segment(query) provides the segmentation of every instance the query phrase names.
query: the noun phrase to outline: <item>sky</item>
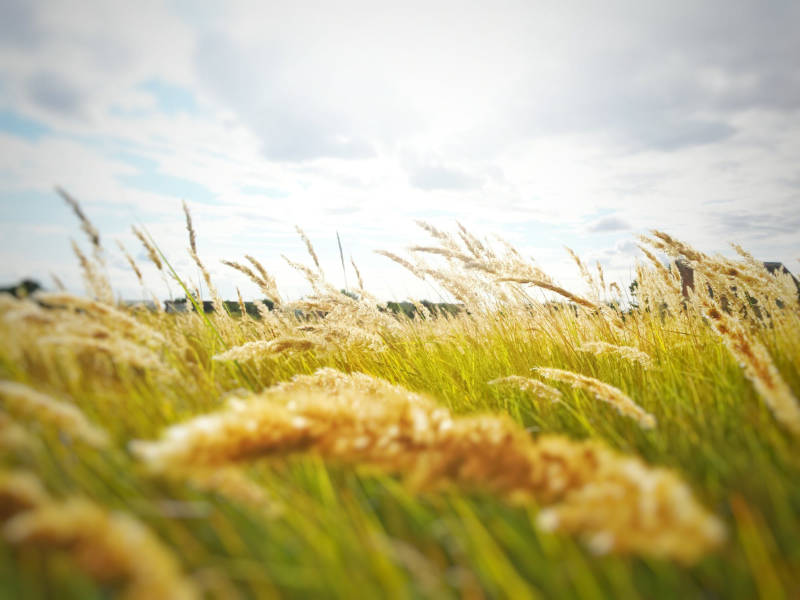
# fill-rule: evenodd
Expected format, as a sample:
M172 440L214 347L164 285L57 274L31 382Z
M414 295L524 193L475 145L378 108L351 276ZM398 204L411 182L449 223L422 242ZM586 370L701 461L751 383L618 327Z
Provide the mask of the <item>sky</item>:
M32 277L51 287L53 273L75 292L83 288L70 238L87 248L73 214L54 191L58 185L76 197L101 232L110 276L120 297L137 298L143 294L115 243L120 240L143 266L150 290L163 298L178 290L165 284L131 234L131 223L146 228L181 274L194 282L199 277L188 256L181 201L190 205L198 237L198 251L225 297L258 297L255 286L220 262L254 254L273 274L287 297L298 297L310 291L280 256L310 262L294 225L302 227L314 243L328 278L335 286L353 285L353 271L342 273L336 236L362 272L367 288L384 299L435 298L437 293L373 250L398 252L428 241L415 218L452 231L458 222L480 236L501 235L565 285L580 288L579 276L563 246L571 247L590 263L601 262L609 279L629 283L639 254L635 237L657 227L708 252L732 253L729 242L738 242L760 259L782 261L794 272L800 271L800 8L798 1L630 1L354 2L68 1L0 0L0 285Z

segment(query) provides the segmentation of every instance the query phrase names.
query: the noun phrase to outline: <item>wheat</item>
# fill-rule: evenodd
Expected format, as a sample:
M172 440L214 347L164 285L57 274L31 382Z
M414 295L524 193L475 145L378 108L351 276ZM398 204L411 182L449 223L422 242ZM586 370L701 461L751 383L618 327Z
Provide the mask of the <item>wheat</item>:
M514 375L495 379L488 382L489 385L510 384L515 386L524 391L527 391L542 399L548 400L552 402L559 402L562 397L561 392L557 389L534 379Z
M297 352L310 350L321 345L319 341L306 337L282 337L268 341L258 341L248 342L240 346L235 346L224 352L213 356L213 360L220 361L245 361L256 360L269 355L275 355L290 352Z
M5 450L20 450L33 448L36 444L36 440L22 427L4 412L0 411L0 449Z
M137 264L131 255L129 254L124 245L120 240L117 240L118 247L125 257L129 265L134 272L140 285L144 286L144 282L142 273Z
M278 289L277 283L274 278L270 275L259 261L250 255L245 255L245 257L257 270L260 276L260 284L269 299L271 299L276 306L282 304L282 299Z
M44 292L38 292L34 295L36 300L48 306L72 309L81 318L79 311L102 320L103 324L115 330L119 330L149 346L156 346L165 344L166 340L162 334L127 312L104 303L63 292L50 293ZM81 327L86 327L85 317Z
M302 229L298 226L296 226L296 230L305 244L308 252L312 259L320 275L322 275L322 270L319 261L318 257L310 240Z
M231 465L218 468L209 469L201 468L188 468L184 470L173 470L166 474L170 480L183 481L200 491L215 494L235 503L257 510L260 515L276 517L282 514L284 510L282 506L272 498L265 488L252 479L238 466Z
M89 239L95 251L95 255L98 261L102 263L102 248L100 240L100 235L97 229L91 222L83 211L78 201L64 190L60 187L56 187L56 191L71 208L81 223L81 228Z
M604 273L601 263L598 261L596 265L598 276L598 286L601 293L607 293L607 289L606 284Z
M100 267L82 253L77 243L70 239L73 251L80 263L86 288L97 300L109 304L113 304L114 300L111 286L106 275L101 272Z
M71 498L61 502L49 501L20 512L5 524L3 531L6 542L16 546L31 546L50 552L60 549L68 551L71 558L87 573L101 583L125 582L120 598L131 600L151 600L155 598L168 598L178 600L197 598L199 595L193 583L182 575L177 558L146 526L128 514L110 511L81 498Z
M96 447L104 447L108 441L106 433L101 429L91 424L79 409L74 406L59 401L46 394L37 391L23 384L10 381L0 381L0 402L4 410L18 418L40 422L53 427L74 438Z
M51 499L36 475L28 471L0 469L0 522L4 522L15 515L45 504Z
M652 365L652 359L648 354L635 347L616 345L601 341L591 341L583 343L577 350L581 352L590 353L596 355L615 354L629 361L638 363L645 368L650 368Z
M800 435L800 404L774 364L766 348L738 323L724 312L714 300L698 294L697 299L709 323L725 344L731 354L741 366L745 374L780 424L795 435Z
M159 253L157 249L142 231L133 225L131 228L133 233L140 241L144 247L147 253L149 258L159 271L163 271L163 264L161 261Z
M503 282L510 282L533 285L537 287L551 291L575 303L588 308L596 309L600 308L597 304L582 297L576 295L561 287L544 280L522 277L508 276L510 277L501 277L496 281Z
M559 369L539 367L534 367L533 370L539 375L546 378L568 384L575 388L583 389L593 394L596 399L614 406L619 413L637 421L642 428L649 429L655 427L656 423L655 417L645 411L623 392L617 388L594 378L569 371Z
M188 206L185 201L182 201L182 206L185 216L186 224L186 228L189 235L190 248L193 253L197 254L196 239L196 233L194 229L190 212Z
M592 448L594 455L584 463L584 468L595 469L591 482L567 495L561 503L542 509L537 518L538 525L545 530L577 533L585 539L591 549L598 554L612 552L645 552L655 557L674 558L687 562L694 562L710 549L720 544L725 540L725 529L720 521L712 517L692 498L690 489L673 472L663 469L652 469L636 458L606 455L607 450ZM583 451L591 456L588 443Z
M173 377L178 374L165 364L161 357L143 346L121 338L101 339L85 335L55 334L41 336L36 339L36 344L42 347L48 347L59 348L75 354L105 354L116 364L124 364Z
M565 246L564 248L576 264L580 272L582 277L595 297L597 296L597 284L588 269L577 254L570 248Z
M157 472L190 468L214 468L260 457L279 456L295 452L313 452L329 460L380 468L391 473L403 474L411 489L435 489L454 485L489 490L514 503L538 502L556 509L542 518L545 526L605 540L604 550L643 553L689 561L697 559L722 541L723 527L693 499L687 487L672 472L648 467L638 459L621 456L596 442L573 442L559 436L543 436L535 441L507 417L484 416L456 417L422 396L362 374L347 375L327 369L309 377L300 377L249 398L231 400L226 410L170 427L160 441L134 443L130 449ZM617 495L616 503L598 504L592 500L601 492ZM594 512L583 519L565 517L583 508Z
M422 220L416 220L415 223L433 237L441 242L444 247L454 251L458 251L459 247L452 236L438 229L432 225Z

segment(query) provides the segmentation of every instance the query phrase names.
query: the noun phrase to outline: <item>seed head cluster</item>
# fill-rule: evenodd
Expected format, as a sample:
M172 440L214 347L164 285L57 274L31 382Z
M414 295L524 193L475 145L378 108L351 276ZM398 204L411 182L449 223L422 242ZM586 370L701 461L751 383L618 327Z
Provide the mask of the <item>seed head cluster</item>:
M489 490L513 503L538 503L551 506L542 521L548 528L569 531L586 537L597 551L635 552L692 561L723 541L723 529L719 522L695 501L690 491L673 472L648 467L638 459L621 456L598 442L574 442L562 436L543 436L535 440L507 417L488 415L457 417L425 397L362 374L347 375L326 368L311 376L301 377L246 399L233 399L225 410L196 418L168 429L161 440L136 442L131 449L153 470L220 467L260 458L277 457L299 452L316 454L329 461L367 466L402 475L411 489L426 490L456 487ZM615 502L599 502L600 497L616 497ZM581 521L581 512L592 513Z
M655 428L656 420L654 416L644 410L627 395L616 387L591 377L569 371L552 368L537 367L533 370L540 376L551 380L569 384L573 388L582 389L594 395L596 399L611 405L621 414L637 421L642 428L648 429Z

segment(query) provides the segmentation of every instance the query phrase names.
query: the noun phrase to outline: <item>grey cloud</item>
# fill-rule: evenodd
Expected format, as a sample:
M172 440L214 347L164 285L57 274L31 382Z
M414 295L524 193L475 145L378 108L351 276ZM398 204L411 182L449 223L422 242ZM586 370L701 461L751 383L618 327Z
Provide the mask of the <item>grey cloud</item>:
M602 260L612 260L622 256L626 257L634 257L640 254L639 248L635 242L631 240L621 240L614 245L613 247L604 249L597 254Z
M260 139L264 155L271 160L298 162L328 157L344 159L361 159L375 156L375 142L384 132L364 115L352 115L352 110L327 100L325 87L319 84L314 75L293 66L291 57L275 46L268 51L242 48L226 35L216 33L203 36L198 45L195 62L201 80L222 103L233 109L242 120Z
M639 249L637 245L634 241L630 240L623 240L625 241L618 242L615 247L615 251L620 254L631 255L636 255L639 253Z
M82 102L82 97L79 91L69 82L59 74L48 71L40 71L31 77L28 82L28 92L32 101L39 106L53 112L70 116L75 116L81 112Z
M796 235L800 228L800 214L790 209L786 214L776 213L738 212L716 213L707 217L712 226L723 236L727 237L744 235L751 239L765 239L775 235L788 234Z
M734 127L722 121L709 121L690 119L673 119L669 122L662 119L660 122L652 121L643 126L629 128L628 133L640 147L669 151L721 141L733 135L736 131ZM653 119L658 118L654 114Z
M724 140L735 133L732 116L747 109L786 111L800 108L800 71L797 67L800 44L795 25L800 22L800 3L791 1L762 2L717 2L674 4L613 2L578 14L569 12L555 18L564 38L581 34L581 41L569 45L563 57L556 51L551 65L545 69L533 62L529 73L523 75L504 112L469 138L469 147L496 152L511 141L544 135L568 133L596 133L613 136L633 150L649 149L671 151Z
M0 10L0 46L14 46L29 49L37 45L43 37L36 21L33 3L28 0L3 0Z
M480 178L470 175L459 170L438 166L422 166L413 169L409 176L409 180L412 186L428 191L437 190L470 190L480 188L483 182Z
M787 186L791 188L800 190L800 174L796 174L791 176L782 178L781 177L780 182Z
M604 217L590 224L587 228L588 231L593 233L600 232L608 232L626 230L631 228L630 224L626 221L617 217Z

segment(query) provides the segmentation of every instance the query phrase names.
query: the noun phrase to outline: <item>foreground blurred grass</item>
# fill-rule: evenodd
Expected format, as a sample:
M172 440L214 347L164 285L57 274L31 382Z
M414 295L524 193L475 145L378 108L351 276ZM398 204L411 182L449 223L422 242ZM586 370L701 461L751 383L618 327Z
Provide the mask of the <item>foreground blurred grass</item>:
M177 556L184 569L210 597L224 597L651 598L775 598L800 596L800 455L798 441L781 428L718 337L701 319L657 310L632 309L619 332L605 326L602 315L577 316L573 310L546 310L532 313L489 311L446 319L403 321L398 329L378 331L386 347L381 352L360 344L331 344L323 350L266 356L239 364L211 360L216 353L266 336L262 322L252 319L134 311L135 318L165 336L157 348L159 360L171 375L133 365L106 353L40 345L37 328L5 318L0 353L0 379L19 381L73 402L114 440L109 448L98 452L45 427L29 426L37 439L29 447L3 451L3 465L34 471L54 495L82 495L113 509L126 511L146 523ZM255 391L324 366L369 374L428 395L455 413L505 413L532 433L562 433L575 439L598 438L621 451L679 471L703 504L725 522L729 538L721 550L692 567L634 556L595 556L579 540L536 530L536 507L513 508L479 491L412 494L398 481L370 470L330 464L310 455L250 463L246 472L269 494L268 506L249 506L185 484L150 477L128 451L131 439L155 439L166 426L222 407L226 392L243 388ZM0 597L102 598L109 592L72 567L68 553L41 553L0 544ZM620 388L657 419L658 428L648 431L580 391L565 388L561 404L542 403L515 389L486 385L489 380L508 375L529 375L533 366L550 366L589 375ZM800 393L800 331L795 320L754 330L796 396ZM621 358L575 351L590 327L593 338L619 343L622 337L651 356L655 366L646 370Z

